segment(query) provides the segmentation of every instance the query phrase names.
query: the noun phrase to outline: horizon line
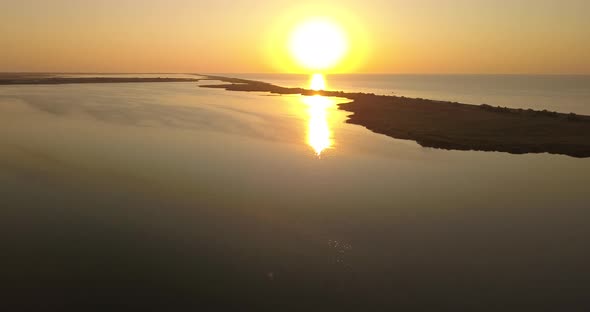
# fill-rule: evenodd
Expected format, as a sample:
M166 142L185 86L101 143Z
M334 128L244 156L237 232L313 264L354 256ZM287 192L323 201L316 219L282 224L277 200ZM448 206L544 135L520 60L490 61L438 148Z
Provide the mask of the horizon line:
M176 74L199 75L284 75L310 75L314 73L276 72L192 72L152 72L148 71L144 72L127 72L123 71L121 72L107 71L103 72L95 71L0 71L0 74ZM590 76L590 73L451 73L424 73L402 72L367 72L341 73L328 73L323 75L429 75L434 76L438 75L459 76L529 76Z

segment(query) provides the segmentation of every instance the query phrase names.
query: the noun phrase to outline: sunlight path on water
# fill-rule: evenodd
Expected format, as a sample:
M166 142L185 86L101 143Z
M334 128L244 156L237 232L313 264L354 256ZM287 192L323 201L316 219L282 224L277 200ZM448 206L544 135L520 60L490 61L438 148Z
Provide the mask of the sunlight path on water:
M328 108L335 104L332 99L318 95L308 97L302 97L303 101L308 107L307 111L309 116L307 134L307 143L315 150L317 157L326 149L333 145L332 134L328 121Z

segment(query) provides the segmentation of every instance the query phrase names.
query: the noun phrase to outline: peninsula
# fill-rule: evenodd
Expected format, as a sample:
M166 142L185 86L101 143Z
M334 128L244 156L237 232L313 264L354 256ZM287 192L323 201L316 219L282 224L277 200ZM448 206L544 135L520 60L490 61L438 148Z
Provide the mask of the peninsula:
M229 91L266 92L282 95L289 94L316 95L345 98L351 100L347 103L339 104L339 108L352 113L346 122L363 126L372 131L399 139L412 140L425 147L453 150L466 150L506 152L515 154L538 153L562 154L580 158L590 157L590 116L524 109L497 107L486 104L476 105L397 96L337 91L317 91L301 88L287 88L260 81L209 75L198 75L194 78L144 77L66 77L56 74L1 74L0 85L39 84L49 85L91 83L134 83L220 81L224 84L201 85L201 87L225 89Z
M299 94L308 96L315 95L348 98L352 102L339 104L339 108L352 113L346 122L363 126L372 131L399 139L412 140L425 147L453 150L497 151L516 154L535 153L547 153L568 155L574 157L590 157L590 116L583 116L572 113L567 114L554 112L491 106L487 104L475 105L415 98L335 91L317 91L301 88L288 88L278 86L265 82L219 76L203 75L202 80L220 81L224 84L202 85L207 88L219 88L231 91L266 92L277 94Z

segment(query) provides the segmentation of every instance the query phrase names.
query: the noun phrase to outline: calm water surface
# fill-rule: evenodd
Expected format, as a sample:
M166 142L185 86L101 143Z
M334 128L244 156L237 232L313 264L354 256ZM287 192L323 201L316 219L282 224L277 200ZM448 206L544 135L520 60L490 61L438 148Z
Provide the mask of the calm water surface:
M220 308L271 307L279 310L320 309L458 308L465 309L579 308L586 299L590 280L590 210L590 160L545 154L513 155L502 153L447 151L420 147L416 143L374 134L359 126L344 124L347 113L335 108L344 99L242 93L200 88L194 83L131 83L0 87L0 173L3 257L2 276L12 297L43 297L43 305L54 306L93 302L116 302L130 306L200 306L211 303Z

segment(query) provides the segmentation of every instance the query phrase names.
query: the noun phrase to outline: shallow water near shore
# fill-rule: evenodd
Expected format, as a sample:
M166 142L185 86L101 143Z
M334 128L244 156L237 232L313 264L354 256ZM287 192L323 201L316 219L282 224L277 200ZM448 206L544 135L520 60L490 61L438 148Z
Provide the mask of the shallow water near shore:
M421 147L413 142L393 139L345 122L347 113L335 107L346 99L328 98L320 101L300 96L278 96L199 88L196 83L0 86L0 184L2 188L2 242L8 251L3 275L18 289L42 293L55 301L105 295L122 299L151 297L174 303L224 298L225 303L262 305L287 302L291 307L321 302L330 306L435 306L440 302L463 308L534 306L542 296L559 308L581 301L590 282L590 250L586 241L590 234L590 160L556 155L447 151Z

